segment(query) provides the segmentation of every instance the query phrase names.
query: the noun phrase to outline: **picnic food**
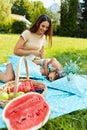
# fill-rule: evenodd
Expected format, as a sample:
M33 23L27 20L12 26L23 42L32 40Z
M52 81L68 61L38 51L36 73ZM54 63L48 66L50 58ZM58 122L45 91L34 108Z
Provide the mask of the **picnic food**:
M10 97L8 100L0 99L0 106L5 107L6 104L14 98L18 96L20 95L19 92L20 92L25 94L31 92L36 92L42 94L40 95L44 95L47 89L46 85L43 83L36 80L30 79L29 78L29 73L28 68L27 61L25 57L21 57L19 61L18 66L16 73L15 81L10 81L0 87L0 94L4 92L8 92L6 93L10 95L9 97ZM25 64L26 76L24 77L20 77L20 74L21 66L20 66L22 61L23 59ZM13 92L14 94L12 94ZM14 97L12 96L14 95Z
M13 100L13 98L26 94L26 93L35 92L39 93L44 96L45 92L46 92L47 88L45 85L45 84L42 83L35 80L27 79L20 79L17 85L16 86L16 87L15 86L15 81L11 81L5 84L1 87L0 88L0 106L5 107L5 106L9 101ZM15 88L16 88L16 93L15 92Z
M25 94L23 93L32 92L37 92L41 94L43 93L44 89L43 87L40 87L36 85L31 81L25 80L24 82L20 82L18 86L17 95L18 96ZM4 91L6 92L1 92L0 95L0 99L7 100L15 98L14 97L14 85L10 86L9 88L6 88L8 89Z
M40 93L44 91L44 89L39 87L36 85L31 81L25 80L27 81L23 81L25 82L19 84L18 87L18 92L24 92L25 93L33 91L36 92ZM10 87L9 92L14 92L14 87Z
M7 92L4 92L0 94L0 99L7 100L9 99L9 96Z
M49 117L50 112L50 108L49 106L41 94L30 92L31 93L27 93L22 96L18 97L15 98L8 103L5 107L3 111L3 112L2 116L4 121L6 124L8 129L14 130L18 129L16 130L36 130L43 126L47 121Z

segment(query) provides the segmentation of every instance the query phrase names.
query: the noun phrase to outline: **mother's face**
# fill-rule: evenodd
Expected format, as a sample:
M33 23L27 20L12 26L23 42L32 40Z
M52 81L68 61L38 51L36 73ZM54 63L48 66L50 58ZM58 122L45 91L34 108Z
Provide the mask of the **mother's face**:
M49 26L49 22L47 21L45 21L41 23L36 33L40 35L42 35L48 30Z

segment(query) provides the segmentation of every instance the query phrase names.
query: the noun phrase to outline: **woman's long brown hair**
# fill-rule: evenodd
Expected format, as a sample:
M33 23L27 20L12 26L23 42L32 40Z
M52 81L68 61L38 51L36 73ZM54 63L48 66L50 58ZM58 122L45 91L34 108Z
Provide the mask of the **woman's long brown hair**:
M45 33L46 37L49 36L49 43L51 47L52 45L52 36L53 32L52 28L52 24L51 20L47 15L43 14L41 15L40 15L33 25L32 28L31 26L29 30L34 33L36 33L39 28L40 24L45 21L48 21L49 23L49 27L47 31Z

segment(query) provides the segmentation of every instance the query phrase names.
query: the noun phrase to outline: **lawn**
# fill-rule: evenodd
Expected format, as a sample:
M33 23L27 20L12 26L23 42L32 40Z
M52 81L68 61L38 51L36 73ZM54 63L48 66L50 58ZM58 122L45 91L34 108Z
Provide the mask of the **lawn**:
M45 56L48 57L56 57L64 66L65 64L65 62L69 62L70 60L71 59L75 61L78 57L80 57L80 61L78 62L82 62L81 66L82 72L83 74L87 74L87 39L74 38L58 37L53 37L53 44L52 48L50 48L47 46L46 45L45 52ZM13 49L18 39L19 35L9 34L10 35L6 34L0 34L0 53L1 57L0 60L0 64L6 62L8 58L8 54L13 54Z
M65 62L69 62L71 58L74 62L78 57L80 57L80 61L78 62L82 62L81 66L82 74L87 74L87 39L74 38L58 37L53 37L53 46L52 48L48 48L48 46L45 47L45 56L48 57L56 57L63 65L64 67L65 63ZM58 117L52 120L49 120L44 127L43 127L39 130L87 130L87 109L83 109L85 110L81 110L59 117ZM18 39L19 35L13 34L0 34L0 53L1 57L0 60L0 64L7 62L9 53L10 54L13 54L13 49Z

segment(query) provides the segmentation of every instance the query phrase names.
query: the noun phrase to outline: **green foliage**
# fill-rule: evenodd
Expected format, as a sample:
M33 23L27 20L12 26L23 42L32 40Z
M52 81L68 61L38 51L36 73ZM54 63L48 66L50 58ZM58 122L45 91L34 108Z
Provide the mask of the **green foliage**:
M78 4L78 0L73 1L75 0L62 0L61 3L61 14L60 29L60 35L63 36L71 36L72 38L73 34L73 33L75 29L77 18L77 14Z
M3 21L4 22L8 19L11 13L11 1L9 0L0 0L0 23Z
M83 0L82 7L82 11L81 15L82 19L79 20L79 23L76 27L74 34L74 36L78 37L87 38L87 0Z
M83 0L83 5L84 11L83 9L82 15L84 20L87 21L87 0Z
M75 31L74 32L74 36L77 37L83 38L87 38L87 21L83 20L81 21L80 22L78 26L77 24Z
M0 23L0 32L3 33L20 33L27 28L28 28L26 23L22 21L20 21L16 19L10 19L4 23Z
M10 17L8 20L3 23L2 21L0 24L0 32L3 33L11 33L12 31L12 25L13 21Z
M24 31L27 27L26 28L26 23L22 22L24 21L14 20L13 24L12 25L12 33L20 33Z
M32 12L31 13L30 20L32 23L33 24L36 20L38 17L39 16L42 14L45 14L46 13L46 9L41 1L36 1L32 2L33 4Z
M34 22L37 18L39 15L46 13L46 9L44 7L43 3L41 1L37 1L31 2L28 0L16 0L13 4L13 5L11 9L13 14L25 15L25 17L33 23L34 23Z
M29 2L29 0L15 0L13 3L11 10L12 13L15 14L23 15L24 16L28 19L30 18L30 14L32 11L32 2Z

